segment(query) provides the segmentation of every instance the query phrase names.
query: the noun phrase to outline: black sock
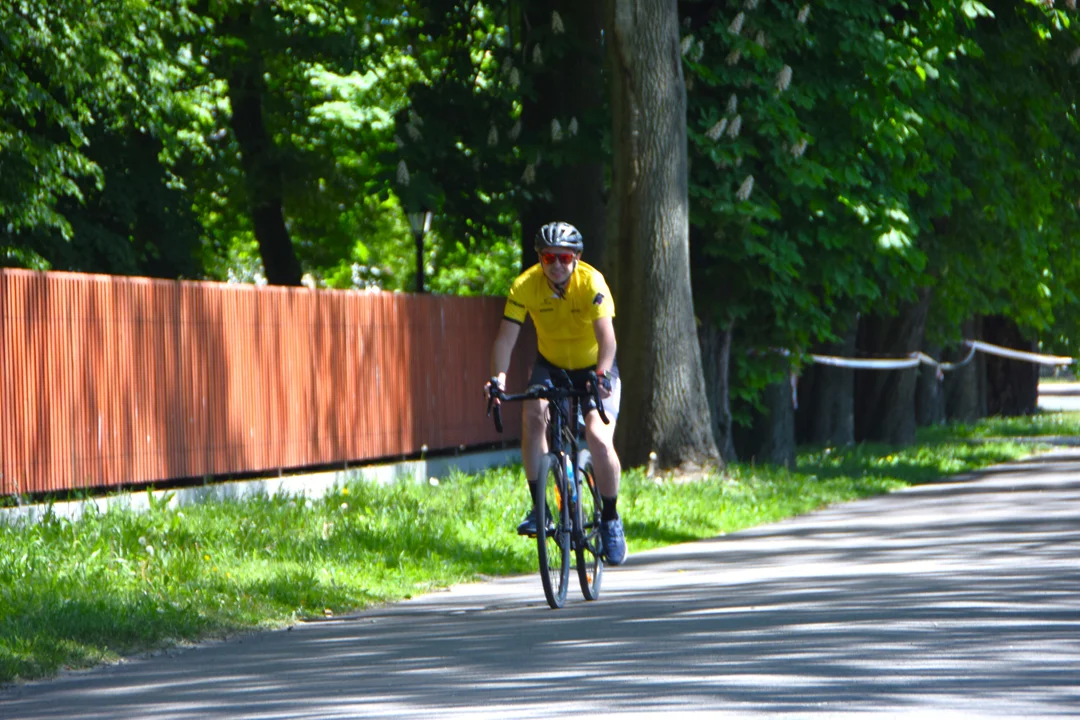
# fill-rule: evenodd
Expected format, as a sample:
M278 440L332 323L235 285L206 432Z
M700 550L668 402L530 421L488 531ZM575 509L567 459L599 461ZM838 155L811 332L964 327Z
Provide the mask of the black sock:
M606 522L617 519L618 515L616 507L617 505L617 497L610 497L601 496L602 505L601 512L601 521Z
M529 501L530 513L535 507L535 497L536 483L532 482L527 483L529 494Z

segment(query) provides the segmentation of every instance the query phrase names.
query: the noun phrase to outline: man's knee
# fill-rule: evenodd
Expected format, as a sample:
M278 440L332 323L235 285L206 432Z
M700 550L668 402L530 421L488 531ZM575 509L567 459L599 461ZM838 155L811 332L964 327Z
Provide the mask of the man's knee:
M523 420L526 432L542 432L546 425L546 415L545 408L538 402L526 402L523 408Z
M608 425L604 425L601 420L597 417L595 422L588 422L586 426L586 439L591 450L595 454L601 451L614 454L613 433L614 435L614 424ZM594 416L595 412L590 414Z

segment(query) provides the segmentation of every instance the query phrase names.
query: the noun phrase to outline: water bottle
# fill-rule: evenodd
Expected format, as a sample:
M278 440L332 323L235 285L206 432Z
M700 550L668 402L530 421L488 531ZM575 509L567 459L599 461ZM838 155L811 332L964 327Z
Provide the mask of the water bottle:
M565 461L566 475L570 491L570 495L573 502L576 503L578 499L577 496L577 486L572 459L569 453L564 455Z

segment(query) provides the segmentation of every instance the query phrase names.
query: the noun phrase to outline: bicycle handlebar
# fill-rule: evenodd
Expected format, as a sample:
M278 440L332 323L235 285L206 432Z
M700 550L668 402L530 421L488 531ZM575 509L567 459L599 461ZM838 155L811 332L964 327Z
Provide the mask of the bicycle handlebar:
M589 389L582 390L573 388L557 387L551 384L549 379L544 385L532 385L524 393L508 394L499 389L497 378L493 377L489 383L488 416L492 417L497 431L501 433L503 428L500 405L494 402L497 398L500 402L539 399L586 398L590 397L594 399L597 409L604 424L611 424L605 412L602 399L599 393L599 383L595 372L590 370L589 383Z

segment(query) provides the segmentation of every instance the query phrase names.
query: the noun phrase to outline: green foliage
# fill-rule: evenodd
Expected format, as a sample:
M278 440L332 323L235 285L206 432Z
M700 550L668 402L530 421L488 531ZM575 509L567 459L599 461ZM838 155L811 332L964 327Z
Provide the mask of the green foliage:
M955 340L961 323L974 315L1001 313L1034 330L1052 333L1058 347L1076 332L1076 256L1069 238L1076 221L1075 177L1077 136L1071 74L1079 43L1072 11L1047 9L1046 3L956 3L934 0L887 5L828 0L799 6L684 2L684 62L691 85L689 118L695 298L699 313L722 325L734 322L733 393L737 405L754 401L759 390L788 371L783 363L763 363L744 351L778 346L799 350L832 337L859 312L889 312L925 286L933 287L932 333L936 340Z
M75 208L102 190L117 148L114 144L111 154L97 151L96 144L114 134L129 140L164 136L161 120L171 112L169 89L176 75L163 39L163 27L180 22L180 14L128 0L105 0L87 15L84 3L62 1L48 4L21 2L5 4L0 11L0 162L0 259L40 266L73 238ZM120 209L118 218L107 217L111 232L92 240L104 254L132 252L125 246L137 213L130 207ZM88 213L78 218L96 231L105 230ZM159 248L144 243L135 253L154 254ZM169 205L159 198L144 198L150 204ZM165 208L153 207L146 212L159 216Z

